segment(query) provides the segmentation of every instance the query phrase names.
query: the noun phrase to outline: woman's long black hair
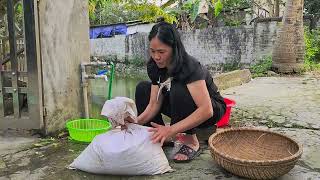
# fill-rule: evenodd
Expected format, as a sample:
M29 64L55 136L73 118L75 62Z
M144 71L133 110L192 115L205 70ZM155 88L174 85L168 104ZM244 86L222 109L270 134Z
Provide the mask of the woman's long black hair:
M171 76L175 76L180 70L185 59L189 57L180 38L180 36L176 28L172 25L166 22L160 22L155 25L152 28L148 36L149 42L155 37L156 37L163 43L171 47L172 49L172 59L170 64L170 68L168 70L168 74ZM153 61L152 57L151 56L149 61Z

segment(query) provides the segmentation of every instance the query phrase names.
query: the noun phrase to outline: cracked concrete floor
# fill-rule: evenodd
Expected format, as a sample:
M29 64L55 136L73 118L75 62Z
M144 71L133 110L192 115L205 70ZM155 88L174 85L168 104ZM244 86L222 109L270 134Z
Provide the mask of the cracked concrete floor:
M283 180L320 179L320 157L318 151L320 148L319 128L320 106L320 79L313 77L268 77L264 78L257 78L246 84L223 91L224 96L235 99L238 105L232 110L231 126L252 126L286 134L302 144L304 152L297 164L289 173L277 179ZM176 164L170 161L170 165L177 171L157 176L119 176L97 175L87 173L79 171L74 171L64 168L75 159L87 145L79 144L65 140L51 139L41 139L33 137L8 136L0 134L0 180L13 179L243 179L227 172L216 164L212 159L209 150L205 150L200 156L190 163L186 164Z

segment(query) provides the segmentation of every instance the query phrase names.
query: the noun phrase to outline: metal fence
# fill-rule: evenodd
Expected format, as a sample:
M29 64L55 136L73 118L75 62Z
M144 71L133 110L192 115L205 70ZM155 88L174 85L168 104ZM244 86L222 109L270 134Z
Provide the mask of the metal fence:
M39 77L37 63L38 65L36 42L35 9L35 1L25 0L19 2L23 2L24 16L24 33L25 37L22 35L17 35L15 27L15 18L14 11L15 5L13 0L6 0L7 9L7 37L1 38L0 41L0 129L13 128L38 129L40 128L40 123L42 113L41 111L42 103L39 102L39 97L43 96L39 92Z
M16 41L17 52L18 70L20 72L27 72L27 64L24 51L24 38L22 35L18 35ZM11 63L8 58L10 58L9 43L9 38L7 37L0 39L0 59L9 61L7 62L6 62L2 65L1 69L5 71L11 71ZM19 77L19 80L24 81L28 80L26 79L28 78Z

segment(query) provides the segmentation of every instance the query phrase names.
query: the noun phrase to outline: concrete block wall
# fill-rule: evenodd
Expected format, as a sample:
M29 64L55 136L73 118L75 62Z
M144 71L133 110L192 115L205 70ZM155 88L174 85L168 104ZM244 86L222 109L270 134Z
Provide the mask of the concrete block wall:
M279 27L279 23L275 22L263 22L246 26L230 27L218 27L206 29L190 31L180 31L181 37L187 51L189 53L196 58L203 64L209 66L213 66L227 64L247 64L249 65L264 57L272 54L272 48L277 35L277 30ZM130 35L125 37L123 36L116 36L112 38L96 39L90 39L91 49L91 56L116 56L120 59L127 56L129 60L132 58L140 57L146 60L149 59L148 50L148 33L143 32Z
M115 37L109 38L90 39L90 46L91 56L102 56L113 55L117 55L118 58L124 58L126 53L126 35L116 35Z
M202 64L207 65L217 64L234 63L249 63L252 61L253 47L253 27L242 26L240 27L224 27L208 29L192 31L188 32L181 32L182 40L188 53L193 56L197 58Z
M258 60L271 55L273 50L273 46L277 37L277 33L281 23L274 21L270 22L263 22L254 24L254 35L253 33L254 41L253 39L254 45L254 54L253 56L255 60Z
M128 55L130 61L130 58L142 58L146 60L149 59L149 55L148 50L149 46L148 33L137 33L135 34L134 34L127 36L127 48L126 52Z

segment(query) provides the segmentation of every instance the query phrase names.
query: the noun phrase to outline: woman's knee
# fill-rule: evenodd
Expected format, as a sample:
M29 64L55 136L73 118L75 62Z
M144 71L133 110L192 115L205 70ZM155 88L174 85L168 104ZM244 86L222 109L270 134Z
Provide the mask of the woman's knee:
M147 104L145 103L149 102L151 90L151 82L146 81L142 81L138 83L136 87L135 96L136 103L140 103Z
M213 119L214 117L214 120L216 123L221 120L221 119L225 113L226 111L226 104L223 102L219 102L213 101L212 105L213 107L214 115Z
M146 81L142 81L138 83L136 87L136 95L146 95L146 93L150 93L151 87L151 82Z

